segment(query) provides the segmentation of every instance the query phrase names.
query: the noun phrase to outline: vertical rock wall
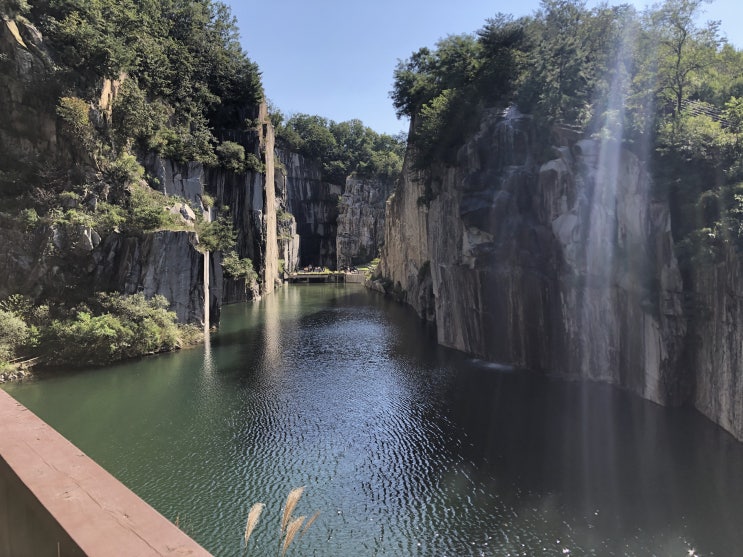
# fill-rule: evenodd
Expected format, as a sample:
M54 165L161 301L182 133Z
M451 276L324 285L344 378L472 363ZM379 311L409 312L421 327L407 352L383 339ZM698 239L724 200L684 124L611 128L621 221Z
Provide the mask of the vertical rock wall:
M316 265L336 268L336 237L339 199L344 190L341 186L322 181L321 165L296 153L278 149L276 153L284 168L278 179L278 189L285 193L284 201L287 209L296 219L296 230L299 237L299 265Z
M116 234L109 236L94 254L95 265L93 289L97 291L116 291L128 294L142 292L149 298L158 294L165 296L171 303L170 309L175 312L179 321L204 324L204 299L203 255L195 249L198 239L194 232L160 231L145 235L141 238L123 236Z
M436 322L438 338L442 344L486 358L556 374L613 382L660 403L676 402L686 394L678 370L687 325L681 307L682 283L673 253L668 208L650 198L649 177L635 156L616 146L609 155L616 170L611 176L600 171L607 161L599 159L604 146L590 141L567 140L555 150L556 158L543 165L537 164L532 120L512 109L487 114L478 133L459 151L457 168L432 168L425 172L413 172L407 162L402 184L389 203L380 280L387 290L411 304L423 316Z
M743 295L743 263L739 255L731 248L727 248L721 262L694 269L691 279L692 301L687 309L694 315L690 322L690 334L687 342L689 350L689 374L694 387L693 403L703 413L743 441Z
M428 243L428 207L419 201L425 194L424 175L411 169L411 158L407 155L403 168L403 179L386 203L385 232L385 242L381 251L382 257L378 268L387 289L412 306L420 316L430 321L436 321L430 269L431 264Z
M270 121L266 104L262 103L260 107L259 118L261 125L261 150L265 167L265 179L263 212L261 224L261 230L263 237L262 246L265 246L262 269L263 289L264 294L274 292L278 278L279 265L278 261L279 257L277 230L277 212L278 206L276 197L275 180L275 136L273 127Z
M337 268L365 263L379 256L379 248L384 244L384 227L386 200L395 186L392 180L351 176L346 181L344 192L339 201L339 212L337 220L337 231L336 246Z
M56 114L48 109L49 105L55 107L58 95L58 87L51 78L52 63L45 50L43 38L36 28L29 24L0 18L0 109L3 115L0 121L0 157L4 158L2 167L14 163L32 163L40 159L61 157L71 159L71 154L67 151L65 143L58 138Z
M243 133L243 147L249 152L264 156L264 173L254 172L235 173L218 167L206 168L198 163L179 163L149 154L145 159L145 165L149 173L158 180L160 190L167 195L180 197L205 211L202 201L203 194L207 192L215 197L219 205L229 207L229 215L237 232L236 251L240 257L251 259L260 278L261 286L258 296L273 292L278 275L278 253L275 192L274 185L274 131L268 120L267 110L265 104L259 107L258 118L263 124L253 133ZM237 280L222 276L219 257L211 266L213 296L222 303L234 303L251 299L257 294L246 287L244 279ZM212 304L210 308L218 313L218 308Z

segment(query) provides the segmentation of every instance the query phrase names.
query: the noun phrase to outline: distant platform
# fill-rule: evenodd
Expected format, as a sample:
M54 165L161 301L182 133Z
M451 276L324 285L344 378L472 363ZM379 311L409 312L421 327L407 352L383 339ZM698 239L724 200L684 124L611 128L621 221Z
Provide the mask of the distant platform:
M363 284L365 280L365 275L361 272L329 271L331 272L311 272L297 271L299 272L287 273L284 276L285 280L291 283L327 283L331 282L338 283L356 283Z

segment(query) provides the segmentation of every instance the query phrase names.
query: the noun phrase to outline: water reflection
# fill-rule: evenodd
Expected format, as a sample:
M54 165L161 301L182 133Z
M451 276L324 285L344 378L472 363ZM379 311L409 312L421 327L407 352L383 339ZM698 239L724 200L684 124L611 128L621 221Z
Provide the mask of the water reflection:
M740 445L694 413L661 408L604 385L562 382L497 368L438 347L414 314L369 292L347 286L289 286L258 304L225 307L222 328L205 347L110 368L66 375L7 389L116 475L216 555L237 555L249 505L260 500L267 505L251 547L274 548L276 526L283 501L291 487L308 486L297 514L323 510L320 518L294 549L294 555L487 555L680 555L694 547L702 556L735 554L743 543L739 525L743 503L743 452Z

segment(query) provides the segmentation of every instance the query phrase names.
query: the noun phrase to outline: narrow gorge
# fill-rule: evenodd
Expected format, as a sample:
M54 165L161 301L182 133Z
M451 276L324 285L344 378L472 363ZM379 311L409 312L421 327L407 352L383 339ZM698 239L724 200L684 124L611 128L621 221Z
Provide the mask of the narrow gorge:
M279 140L265 102L244 103L235 110L245 126L230 124L213 132L221 150L216 164L171 158L155 150L137 149L135 162L145 174L120 170L123 155L104 171L88 137L77 130L81 142L70 141L70 121L56 101L62 93L55 54L35 26L23 18L4 17L0 30L1 61L5 77L0 87L0 107L5 115L0 131L5 184L22 192L29 169L55 188L62 204L43 219L20 217L11 210L0 213L0 257L6 270L0 283L0 299L19 293L35 300L82 299L81 293L104 291L167 297L179 321L216 327L222 304L258 299L281 285L282 273L305 267L347 268L382 257L371 286L409 304L425 320L435 324L440 344L492 361L552 375L609 382L662 405L690 404L743 440L743 395L738 367L743 342L739 331L741 263L735 248L727 245L710 265L682 266L677 257L680 235L672 198L655 190L651 157L625 145L621 138L601 138L566 122L550 124L546 143L544 123L520 112L516 104L484 110L452 160L434 159L423 165L415 162L420 145L411 140L401 177L363 169L358 160L342 174L321 155L312 157ZM89 215L105 215L118 187L117 172L131 173L129 186L115 195L126 200L139 187L164 193L171 220L166 229L124 230L115 223L106 230L92 224ZM94 100L84 103L85 121L115 147L114 107L133 78L122 72L117 80L74 73L75 86ZM197 231L197 221L220 222L234 231L234 256L252 263L258 280L228 276L223 268L224 249L208 250ZM242 164L234 167L227 148L243 152ZM412 137L421 117L413 111ZM33 195L49 202L39 185ZM76 188L65 192L65 180Z

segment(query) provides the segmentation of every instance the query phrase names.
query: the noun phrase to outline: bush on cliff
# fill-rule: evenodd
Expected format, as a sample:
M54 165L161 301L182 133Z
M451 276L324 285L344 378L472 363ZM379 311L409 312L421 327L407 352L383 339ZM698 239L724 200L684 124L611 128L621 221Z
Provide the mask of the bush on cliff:
M41 332L41 355L48 363L56 365L100 365L123 359L175 349L193 342L196 335L194 326L178 325L174 311L168 311L169 301L160 295L148 299L142 294L126 295L115 293L98 293L90 307L81 307L75 310L73 317L53 319Z
M228 209L223 207L219 216L216 220L208 222L200 219L197 223L197 230L199 238L199 249L210 252L217 251L226 252L233 249L236 243L237 233L228 214Z
M247 285L251 285L257 281L258 276L254 268L253 261L248 258L240 258L235 251L229 251L223 256L222 265L224 271L226 275L232 278L245 280Z

